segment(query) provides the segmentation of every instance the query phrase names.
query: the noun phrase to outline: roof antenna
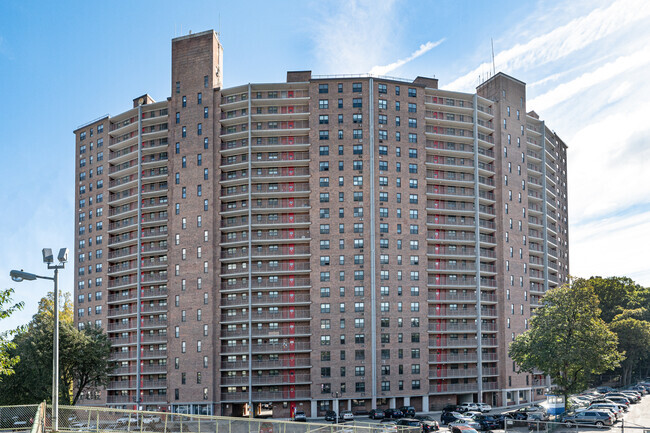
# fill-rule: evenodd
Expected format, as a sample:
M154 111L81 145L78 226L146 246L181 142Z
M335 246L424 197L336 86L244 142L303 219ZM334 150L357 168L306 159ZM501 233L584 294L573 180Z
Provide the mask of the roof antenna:
M493 71L493 75L497 74L496 73L495 63L494 46L493 39L491 38L492 51L492 55Z

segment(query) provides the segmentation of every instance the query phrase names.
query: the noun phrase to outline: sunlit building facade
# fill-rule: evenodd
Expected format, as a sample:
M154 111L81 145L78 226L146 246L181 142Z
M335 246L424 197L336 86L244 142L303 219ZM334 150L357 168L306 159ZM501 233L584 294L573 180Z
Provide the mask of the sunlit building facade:
M542 399L547 380L539 374L519 374L507 353L508 343L525 329L545 290L566 282L568 271L566 145L526 104L525 84L499 72L471 94L439 89L437 79L420 77L410 81L367 76L318 77L307 71L288 72L286 82L222 87L223 51L216 33L210 31L173 39L171 97L157 103L147 95L136 98L130 111L89 122L75 130L76 162L76 254L75 323L80 327L98 325L105 329L113 343L111 361L116 365L107 388L86 393L83 403L232 416L267 411L284 418L299 410L320 417L338 401L340 409L357 411L411 405L422 411L435 410L451 402L480 401L499 406Z

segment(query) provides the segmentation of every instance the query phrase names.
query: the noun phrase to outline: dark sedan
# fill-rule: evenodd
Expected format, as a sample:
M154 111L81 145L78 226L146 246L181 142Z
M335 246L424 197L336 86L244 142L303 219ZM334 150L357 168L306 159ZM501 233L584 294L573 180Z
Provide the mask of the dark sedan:
M328 421L336 421L337 419L337 415L335 411L331 410L330 410L326 412L325 416L325 420Z
M382 410L378 409L374 409L370 411L369 416L370 419L383 419L385 416L385 412Z
M387 418L395 419L399 419L404 417L404 415L400 410L396 409L388 409L384 410L384 417Z
M503 420L500 421L496 418L490 415L475 415L472 417L474 421L480 424L480 430L485 431L496 429L503 428Z

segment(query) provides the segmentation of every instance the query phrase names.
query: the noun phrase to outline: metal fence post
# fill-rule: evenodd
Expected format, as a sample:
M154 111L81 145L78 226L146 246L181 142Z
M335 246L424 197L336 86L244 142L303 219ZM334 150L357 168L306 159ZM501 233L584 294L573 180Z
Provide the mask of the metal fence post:
M99 433L99 427L100 423L99 418L99 410L97 410L96 413L96 432Z

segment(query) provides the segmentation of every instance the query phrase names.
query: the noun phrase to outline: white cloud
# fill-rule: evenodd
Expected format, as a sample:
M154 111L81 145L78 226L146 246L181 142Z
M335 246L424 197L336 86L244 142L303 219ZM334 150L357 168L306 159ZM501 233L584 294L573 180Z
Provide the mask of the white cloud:
M526 70L532 67L537 67L565 57L625 28L631 24L642 20L650 16L650 2L643 0L620 0L604 8L595 9L587 15L575 18L566 24L534 38L525 43L516 45L496 54L495 59L497 69L512 74L516 71ZM492 69L492 64L485 62L470 72L454 80L445 87L451 89L469 91L477 84L477 78L483 71Z
M643 50L628 56L622 56L609 63L602 66L592 72L588 72L568 82L563 83L554 88L550 91L534 98L528 101L528 105L534 108L536 112L540 113L547 108L565 101L573 97L577 94L591 87L609 80L619 75L650 63L650 45Z
M395 27L396 25L394 8L395 0L377 2L370 0L353 0L334 2L319 2L318 7L324 8L319 12L320 18L312 24L311 34L315 48L315 55L318 61L318 72L324 74L365 73L374 65L380 64L394 42Z
M647 115L650 111L650 101L627 101L621 104L627 111L594 118L591 124L584 126L569 141L569 168L568 173L570 210L573 221L578 222L591 218L606 216L620 209L641 203L647 203L650 199L650 147L637 144L643 143L650 132L650 127L647 123ZM576 104L579 111L582 104Z
M417 58L444 42L444 38L433 43L430 41L424 44L420 45L419 49L414 52L408 57L389 64L384 66L373 66L369 73L373 75L385 75L391 72L409 62Z

